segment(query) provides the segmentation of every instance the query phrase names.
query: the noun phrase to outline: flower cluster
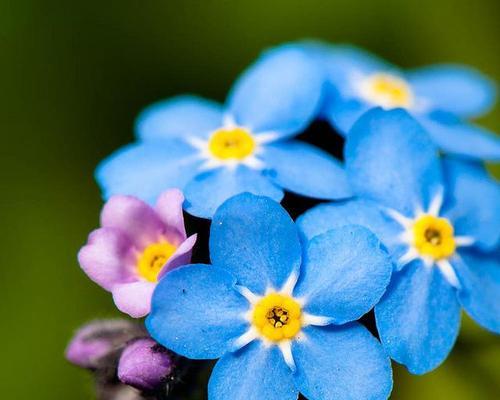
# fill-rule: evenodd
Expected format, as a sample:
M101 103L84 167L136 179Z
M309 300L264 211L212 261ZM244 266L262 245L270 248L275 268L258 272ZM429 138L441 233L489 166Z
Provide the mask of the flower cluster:
M500 161L500 138L469 121L487 111L495 101L495 84L475 70L461 66L439 65L405 72L361 50L352 47L306 42L283 45L266 52L238 78L224 105L192 96L181 96L154 104L141 113L135 126L138 141L116 152L98 166L96 176L106 201L101 216L101 228L91 233L78 258L82 268L93 281L112 293L116 308L134 318L146 317L145 330L119 332L125 322L91 325L79 332L68 349L67 358L77 365L95 370L107 359L116 382L136 388L138 398L172 398L164 388L189 360L217 360L208 384L208 399L295 400L300 395L310 400L347 399L388 399L392 388L391 358L415 374L424 374L438 367L450 353L458 335L462 309L484 328L500 334L500 185L488 174L483 161ZM342 161L332 156L338 149L308 145L308 127L317 120L327 121L332 129L327 134L344 138ZM183 209L190 224L203 234L203 218L211 220L208 244L210 264L191 254L200 255L204 242L186 234ZM280 203L285 192L305 207L296 222ZM359 322L369 312L376 318L373 326ZM313 143L330 143L316 137Z

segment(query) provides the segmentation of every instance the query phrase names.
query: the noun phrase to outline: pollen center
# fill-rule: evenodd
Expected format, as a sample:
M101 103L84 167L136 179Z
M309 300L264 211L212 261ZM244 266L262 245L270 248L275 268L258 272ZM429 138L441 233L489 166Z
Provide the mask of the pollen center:
M283 340L294 338L301 329L302 325L302 314L301 307L296 300L289 296L276 293L271 293L262 298L255 306L253 311L252 320L253 324L262 335L269 340L277 342Z
M176 250L176 246L163 239L162 241L151 244L145 248L143 252L139 256L137 260L137 271L140 276L150 282L157 282L160 271Z
M361 88L361 92L364 98L370 102L389 109L400 107L405 108L409 108L413 105L414 97L411 88L407 82L399 77L384 73L377 73L366 78L362 83Z
M212 155L219 159L226 160L231 159L242 160L252 154L255 150L256 144L254 139L248 130L240 127L225 129L219 129L213 133L209 141L209 149Z
M453 227L447 219L425 214L417 219L413 226L414 244L416 248L421 255L429 256L436 260L447 258L455 252L456 246Z

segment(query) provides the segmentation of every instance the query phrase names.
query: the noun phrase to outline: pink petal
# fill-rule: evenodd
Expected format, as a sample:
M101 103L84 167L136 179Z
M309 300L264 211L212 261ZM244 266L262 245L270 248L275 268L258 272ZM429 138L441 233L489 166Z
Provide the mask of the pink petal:
M177 189L171 189L162 193L158 199L155 209L157 213L165 225L170 229L177 231L181 236L180 240L184 241L187 237L185 229L183 211L182 206L184 201L184 197L181 191Z
M152 242L156 242L165 231L166 227L154 210L148 205L135 197L118 195L111 197L105 205L101 213L101 225L104 227L112 227L117 228L125 232L136 246L140 249L142 249Z
M181 266L189 264L191 261L192 249L196 242L197 238L197 234L193 234L181 244L167 262L160 272L158 276L158 280L162 278L165 274L172 270Z
M134 275L133 270L135 257L133 253L133 247L132 243L126 235L118 229L110 228L101 228L91 233L89 237L88 242L80 251L78 255L78 259L82 269L92 280L108 291L116 284L129 282L134 280Z
M144 281L139 281L131 283L118 285L112 288L113 299L118 309L134 318L140 318L145 316L150 312L151 304L151 298L156 285L156 283Z

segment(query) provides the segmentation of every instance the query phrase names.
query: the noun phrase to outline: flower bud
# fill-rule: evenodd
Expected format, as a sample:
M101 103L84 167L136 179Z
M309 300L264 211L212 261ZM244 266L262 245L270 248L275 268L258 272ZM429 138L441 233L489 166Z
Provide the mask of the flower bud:
M119 361L118 368L118 378L124 383L134 387L143 391L152 391L159 388L162 383L173 371L175 366L173 354L150 338L141 338L130 343L124 350Z
M84 368L94 369L99 367L99 362L113 352L124 346L126 342L139 336L145 335L143 328L139 325L125 320L108 320L106 321L94 321L82 327L75 335L69 344L66 350L66 356L67 360L74 364Z

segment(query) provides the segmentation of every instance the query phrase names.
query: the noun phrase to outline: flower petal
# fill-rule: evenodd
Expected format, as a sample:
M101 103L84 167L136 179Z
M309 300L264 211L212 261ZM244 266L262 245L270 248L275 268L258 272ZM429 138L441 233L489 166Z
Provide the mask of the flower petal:
M455 289L447 282L437 267L427 268L420 262L413 262L398 273L394 274L390 286L380 302L375 308L376 323L382 343L393 359L407 367L409 371L415 374L423 374L432 370L438 366L446 359L454 344L459 331L460 319L460 306L457 301Z
M381 72L393 72L398 73L396 67L381 59L373 54L359 48L348 45L328 45L324 47L323 59L324 67L326 71L328 79L339 92L342 98L347 99L357 98L359 95L354 85L356 77Z
M424 98L430 108L448 111L460 116L469 117L479 116L487 111L493 106L496 95L496 88L494 83L487 77L482 74L478 71L468 67L457 65L434 65L422 68L409 72L408 76L413 89L418 97Z
M125 233L139 250L158 240L166 228L152 207L135 197L131 196L124 196L116 195L109 199L104 206L101 213L101 225L104 227L115 228L120 230Z
M283 136L294 134L306 128L319 110L323 80L319 67L300 46L289 44L272 49L266 52L252 65L243 73L234 86L228 100L228 108L238 124L248 126L253 132L273 131Z
M163 267L158 275L158 279L160 279L167 273L172 270L185 265L190 264L191 260L192 250L196 242L197 238L197 234L193 234L183 242L181 244L172 255L165 265Z
M210 236L210 253L212 262L217 268L224 269L234 274L239 284L246 287L257 294L263 294L270 285L279 290L293 272L298 272L301 261L301 249L297 229L289 215L279 204L268 198L245 193L230 199L219 208L212 222Z
M132 270L134 263L133 244L123 231L113 228L101 228L91 233L87 244L82 248L78 254L78 259L82 269L92 280L109 292L115 284L130 282L135 280L135 275Z
M378 400L383 400L388 398L392 388L392 374L390 361L379 342L361 325L356 322L341 326L317 327L308 327L304 329L305 338L294 341L292 351L297 367L297 372L294 376L296 384L302 394L310 399L333 400L367 399Z
M451 203L451 208L447 212L454 225L456 235L472 237L478 246L488 250L496 247L500 240L500 185L488 172L481 163L464 161L459 159L445 158L443 161L445 178L447 185L446 193L450 197L446 200Z
M134 318L142 318L150 312L151 304L151 298L156 285L155 283L143 281L139 281L131 283L116 285L112 288L113 299L118 309Z
M370 53L353 46L343 45L323 45L321 58L328 82L327 89L327 101L326 99L323 113L332 124L336 127L340 134L346 136L353 125L359 118L363 114L374 106L368 103L361 98L358 87L360 80L370 74L381 72L397 72L395 67Z
M441 168L435 147L424 130L406 111L399 109L387 111L377 108L365 114L353 127L348 137L345 150L346 160L346 170L354 191L358 195L378 202L386 206L397 210L408 216L413 215L416 207L420 206L426 209L441 187Z
M179 189L170 189L161 194L157 201L155 209L156 212L167 228L174 230L179 234L179 237L182 241L186 239L186 235L183 212L184 195L182 193Z
M208 395L211 400L296 400L299 392L295 389L291 371L285 363L277 346L266 347L260 342L256 341L235 353L228 353L219 360L212 372L208 388Z
M323 199L333 199L346 198L352 195L344 170L340 162L325 152L308 144L295 141L289 141L284 143L278 143L265 146L262 156L267 166L271 169L270 173L273 181L288 190L304 196Z
M349 225L358 225L366 227L375 234L389 251L395 261L407 250L407 246L402 246L399 236L403 231L402 227L397 223L388 217L376 203L367 200L355 199L351 200L319 205L307 211L297 219L297 224L304 240L310 240L314 237L327 231Z
M329 102L325 108L324 114L329 121L336 129L340 135L346 137L354 124L363 114L373 108L373 105L365 103L356 99L343 99L338 95Z
M304 298L305 304L304 309L310 314L332 318L335 324L341 324L358 319L372 308L379 300L385 291L391 277L392 265L389 257L374 234L360 226L353 225L335 229L315 237L309 242L305 254L305 260L297 286L294 292L295 297Z
M151 204L155 203L159 195L165 190L171 188L183 188L189 180L199 173L198 168L204 160L198 156L197 151L191 145L179 140L158 140L129 145L119 150L103 161L96 170L96 178L102 190L105 199L117 194L126 194L136 196Z
M466 250L459 253L463 261L458 260L454 263L461 285L458 296L460 302L468 314L477 322L484 327L496 333L500 333L500 251L489 254L483 254L476 252Z
M160 280L154 293L152 301L152 310L146 321L147 328L151 336L161 344L174 352L191 359L211 359L218 358L228 351L232 344L232 340L242 335L248 327L248 322L243 318L248 309L248 303L234 288L236 281L229 273L211 266L199 264L194 264L173 270Z
M188 136L204 137L208 137L210 132L218 128L222 125L223 112L221 105L209 100L194 96L184 95L161 101L151 105L141 112L136 121L136 132L138 137L143 140L150 140L174 138L184 138Z
M483 159L497 162L500 161L500 138L496 134L478 126L468 123L462 122L454 116L443 112L433 113L426 117L419 118L419 122L423 125L437 146L447 153L474 159Z
M172 373L175 373L176 361L176 357L166 349L158 345L155 341L148 337L142 337L128 342L119 358L117 369L117 376L120 381L141 391L148 392L164 389L166 380L172 377Z
M220 168L202 174L198 176L187 185L184 192L186 197L185 210L195 216L205 218L211 218L217 209L224 201L233 196L245 192L255 193L254 194L267 196L277 201L281 201L284 195L282 190L276 186L267 178L262 175L260 171L253 170L243 166L239 166L234 169L226 168Z

